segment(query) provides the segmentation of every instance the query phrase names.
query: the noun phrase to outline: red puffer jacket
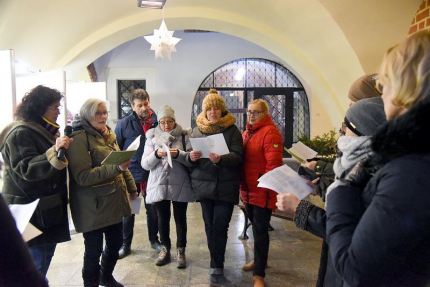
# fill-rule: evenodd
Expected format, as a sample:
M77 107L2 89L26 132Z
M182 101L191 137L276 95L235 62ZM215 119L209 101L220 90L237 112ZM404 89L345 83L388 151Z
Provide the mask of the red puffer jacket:
M244 143L244 152L243 175L240 195L243 202L265 208L275 209L276 199L276 193L269 189L257 187L257 179L267 172L277 167L282 165L283 144L281 135L269 115L268 115L252 126L248 124L242 135Z

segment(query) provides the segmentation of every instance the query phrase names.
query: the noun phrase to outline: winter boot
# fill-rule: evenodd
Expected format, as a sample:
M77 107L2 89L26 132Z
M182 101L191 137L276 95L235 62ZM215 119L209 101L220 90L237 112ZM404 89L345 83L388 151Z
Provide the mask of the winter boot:
M157 259L156 260L155 264L158 266L162 266L167 264L170 263L171 259L170 250L169 250L164 246L162 246Z
M186 268L186 260L185 251L185 247L178 247L177 250L177 268L181 269Z

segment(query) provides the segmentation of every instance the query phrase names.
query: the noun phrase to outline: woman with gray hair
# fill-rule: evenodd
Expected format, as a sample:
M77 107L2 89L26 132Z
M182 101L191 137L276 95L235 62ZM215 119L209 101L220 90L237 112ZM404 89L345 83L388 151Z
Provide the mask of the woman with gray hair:
M106 102L96 99L88 99L81 108L79 122L73 122L74 130L73 135L74 143L67 152L70 170L70 204L73 221L78 232L83 232L85 249L82 273L84 286L124 286L115 280L112 274L118 258L118 252L122 244L122 217L131 215L131 211L129 201L137 196L134 180L128 169L129 160L118 165L101 163L111 151L120 151L114 133L107 125L108 114ZM103 251L103 238L106 243Z

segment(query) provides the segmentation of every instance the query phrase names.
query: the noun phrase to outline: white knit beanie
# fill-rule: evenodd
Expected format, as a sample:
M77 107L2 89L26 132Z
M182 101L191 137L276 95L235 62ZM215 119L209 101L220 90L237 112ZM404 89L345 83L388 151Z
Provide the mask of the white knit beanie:
M167 118L167 117L172 119L176 121L175 116L175 111L168 105L164 105L158 110L157 115L158 119L161 120L163 118Z

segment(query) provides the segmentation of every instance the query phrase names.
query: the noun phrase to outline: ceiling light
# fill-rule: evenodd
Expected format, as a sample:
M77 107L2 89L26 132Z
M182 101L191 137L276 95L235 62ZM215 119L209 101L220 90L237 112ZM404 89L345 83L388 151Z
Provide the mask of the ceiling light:
M137 3L138 7L143 8L149 8L158 9L162 9L165 4L166 0L155 0L149 1L137 0Z

